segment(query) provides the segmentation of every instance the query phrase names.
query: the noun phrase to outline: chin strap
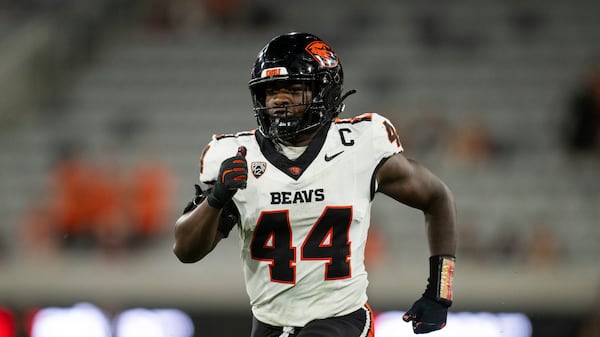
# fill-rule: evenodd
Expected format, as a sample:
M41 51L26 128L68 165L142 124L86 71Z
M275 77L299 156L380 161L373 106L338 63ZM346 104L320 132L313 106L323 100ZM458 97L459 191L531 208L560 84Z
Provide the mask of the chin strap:
M358 92L356 91L358 90L352 89L343 94L339 100L338 107L338 111L335 115L334 117L335 117L344 111L345 107L345 105L343 102L346 98Z
M356 91L358 90L352 89L348 91L342 95L339 102L340 102L340 104L349 96L358 92Z

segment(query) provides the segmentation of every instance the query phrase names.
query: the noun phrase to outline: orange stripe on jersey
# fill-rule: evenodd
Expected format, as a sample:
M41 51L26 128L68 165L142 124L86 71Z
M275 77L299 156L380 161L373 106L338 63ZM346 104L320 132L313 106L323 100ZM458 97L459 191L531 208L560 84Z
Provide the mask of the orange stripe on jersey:
M342 119L340 118L335 118L335 123L348 123L353 124L364 121L370 121L372 118L372 113L365 113L355 117Z

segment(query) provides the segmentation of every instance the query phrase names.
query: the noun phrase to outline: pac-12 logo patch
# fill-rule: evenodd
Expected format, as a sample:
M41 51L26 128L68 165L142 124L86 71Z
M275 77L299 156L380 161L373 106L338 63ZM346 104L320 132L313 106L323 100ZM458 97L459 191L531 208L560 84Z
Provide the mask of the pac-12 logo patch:
M306 46L305 50L322 66L326 68L332 68L338 66L338 58L329 45L322 41L314 41Z
M256 162L252 162L251 165L251 171L255 178L258 178L263 175L266 169L266 162L258 161Z

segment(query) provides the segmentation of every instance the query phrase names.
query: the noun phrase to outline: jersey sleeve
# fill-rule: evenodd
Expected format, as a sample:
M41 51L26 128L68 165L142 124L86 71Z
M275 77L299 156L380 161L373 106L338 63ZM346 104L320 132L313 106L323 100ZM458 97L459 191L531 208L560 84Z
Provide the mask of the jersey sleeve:
M248 147L254 134L254 131L246 131L233 134L227 134L213 135L212 139L204 149L201 155L200 162L200 170L199 179L201 183L211 185L216 181L221 164L224 160L236 155L238 150L239 146L244 146Z
M387 158L398 153L403 152L403 147L396 129L390 120L378 114L373 114L373 143L374 153L381 159Z
M204 185L212 185L216 180L221 163L225 159L222 153L224 152L223 145L214 135L212 139L207 145L204 149L201 156L200 161L200 167L199 178L200 182Z
M241 145L248 146L251 138L242 136L253 135L253 132L242 132L242 133L226 135L214 135L212 139L204 149L200 158L200 184L204 190L210 190L217 179L222 162L226 159L236 155L238 147ZM225 204L221 213L217 229L226 239L234 227L240 223L240 213L234 201L232 200Z
M213 136L212 140L208 144L203 151L200 160L200 168L199 179L201 184L204 189L210 189L216 180L222 161L229 157L234 156L237 148L234 138L222 139L217 136ZM229 201L225 206L222 211L220 216L217 230L222 234L226 239L235 225L239 223L239 212L233 201Z

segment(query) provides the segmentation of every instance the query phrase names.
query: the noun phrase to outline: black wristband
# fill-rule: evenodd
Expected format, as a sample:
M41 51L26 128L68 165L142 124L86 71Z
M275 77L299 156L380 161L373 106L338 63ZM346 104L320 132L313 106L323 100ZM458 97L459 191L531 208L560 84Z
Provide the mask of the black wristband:
M224 202L215 197L213 193L209 193L206 199L207 199L208 204L213 207L218 209L222 209L224 206L226 202Z
M455 257L451 255L434 255L429 258L430 269L430 273L426 290L423 296L430 298L448 307L452 305L453 295L453 282L455 263Z
M235 225L239 223L240 219L240 215L238 209L233 201L229 201L229 202L225 204L222 211L220 216L217 230L223 235L223 238L227 238L232 229Z

